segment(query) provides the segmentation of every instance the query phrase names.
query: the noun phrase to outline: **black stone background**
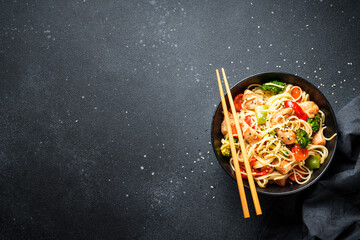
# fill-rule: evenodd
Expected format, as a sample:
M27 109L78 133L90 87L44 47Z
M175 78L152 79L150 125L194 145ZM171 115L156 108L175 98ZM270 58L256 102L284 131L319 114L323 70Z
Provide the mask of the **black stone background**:
M1 1L0 10L0 239L260 239L262 231L271 231L267 226L273 220L268 217L276 198L259 194L263 215L257 217L250 203L251 219L244 220L236 184L219 165L209 143L211 120L220 99L214 69L225 67L231 86L246 77L260 72L277 71L297 74L313 83L325 94L336 113L359 93L360 5L358 1L252 1L163 1L159 0L143 1ZM246 190L250 202L250 192Z

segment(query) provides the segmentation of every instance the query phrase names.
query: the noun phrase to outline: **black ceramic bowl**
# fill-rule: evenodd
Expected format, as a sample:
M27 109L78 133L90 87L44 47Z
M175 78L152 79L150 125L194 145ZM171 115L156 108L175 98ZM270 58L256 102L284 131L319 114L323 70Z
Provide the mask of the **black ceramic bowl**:
M310 95L310 100L314 101L325 114L325 124L327 127L324 131L324 135L328 137L337 132L337 124L335 115L329 103L325 97L314 85L300 77L291 74L275 72L265 73L252 76L245 79L236 84L231 90L232 96L235 96L240 93L243 93L246 88L251 84L260 84L274 80L281 81L290 84L299 86ZM308 187L314 183L319 179L329 166L334 155L337 143L337 136L330 141L327 141L326 146L329 152L328 157L320 167L319 169L313 171L312 177L308 183L302 185L296 184L291 185L288 183L284 188L275 184L268 184L266 188L261 188L257 186L257 192L270 195L285 195L298 192ZM212 123L212 130L211 134L212 140L212 145L218 160L227 173L235 179L235 173L230 166L228 158L222 156L220 151L222 135L221 130L221 123L223 119L222 107L220 102L214 115ZM248 181L244 179L244 185L249 188Z

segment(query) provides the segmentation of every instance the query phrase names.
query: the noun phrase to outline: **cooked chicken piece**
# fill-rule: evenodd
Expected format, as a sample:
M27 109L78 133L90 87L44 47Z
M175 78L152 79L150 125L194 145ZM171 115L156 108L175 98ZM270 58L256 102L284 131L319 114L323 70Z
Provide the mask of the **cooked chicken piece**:
M277 167L275 167L277 171L278 171L282 174L284 175L288 173L292 168L291 164L288 163L291 163L285 160L282 160L279 166Z
M243 131L243 136L246 141L250 144L254 144L258 142L263 139L262 138L260 134L259 134L253 129L246 124L244 124L242 129Z
M319 111L319 107L312 101L304 101L306 102L299 103L299 105L302 109L308 116L310 118L314 118L315 116Z
M286 183L287 179L285 177L284 179L280 179L274 180L274 184L275 183L283 187L287 184Z
M295 143L296 137L296 135L294 131L290 130L283 130L277 129L276 132L278 137L283 143L288 145L291 144Z
M323 135L321 130L319 130L314 136L312 142L313 145L320 145L325 146L326 142L326 141Z
M290 108L284 108L286 109L282 109L274 113L270 120L272 125L277 125L283 123L289 119L289 117L293 115L294 114L294 110ZM296 138L296 137L295 133L291 130L284 130L276 129L277 136L278 136L280 140L281 140L286 144L291 144L295 142Z
M251 91L247 89L247 90L244 91L243 99L245 103L244 104L245 108L250 110L254 110L255 108L255 107L259 106L264 105L264 101L262 97Z
M275 112L271 118L271 124L274 125L280 124L289 119L289 117L293 115L294 114L294 110L291 108L285 108L280 110L276 112Z
M228 133L228 131L225 119L225 117L221 124L221 131L224 136ZM233 126L231 125L235 124L234 116L230 113L229 112L229 117L230 125Z

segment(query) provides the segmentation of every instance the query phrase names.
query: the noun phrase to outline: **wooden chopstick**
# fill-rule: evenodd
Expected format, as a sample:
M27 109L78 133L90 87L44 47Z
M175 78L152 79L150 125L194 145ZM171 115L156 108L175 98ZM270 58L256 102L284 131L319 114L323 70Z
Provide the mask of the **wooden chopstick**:
M239 162L237 157L236 150L230 124L229 116L226 103L224 94L220 77L218 69L216 69L217 78L222 105L224 115L227 128L228 129L231 152L233 160L235 167L235 173L239 192L243 211L244 217L245 218L249 218L250 216L247 202L245 193L242 179L240 169Z
M222 68L222 72L226 90L230 105L232 112L234 116L235 124L237 132L241 150L247 175L248 180L253 201L255 209L257 215L261 215L262 213L261 207L259 201L257 193L256 188L252 174L251 168L249 163L245 145L237 114L233 100L230 89L225 72L224 68ZM236 169L236 165L240 166L239 165L238 163L233 165L235 165L235 171ZM237 162L237 159L234 159L234 163ZM231 151L233 151L232 148Z

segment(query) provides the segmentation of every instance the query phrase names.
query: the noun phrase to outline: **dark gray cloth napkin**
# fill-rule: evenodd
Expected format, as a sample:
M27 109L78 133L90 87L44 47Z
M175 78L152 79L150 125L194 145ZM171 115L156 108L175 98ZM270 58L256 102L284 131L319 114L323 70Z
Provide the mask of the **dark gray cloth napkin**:
M264 230L259 235L259 239L324 239L328 240L333 239L360 239L360 128L360 95L349 103L336 114L338 125L338 145L336 153L332 163L327 171L317 183L300 193L288 196L273 198L271 207L268 211L270 214L264 217L267 224Z

